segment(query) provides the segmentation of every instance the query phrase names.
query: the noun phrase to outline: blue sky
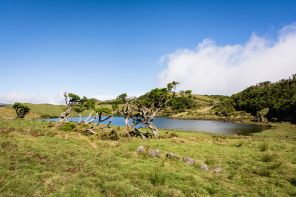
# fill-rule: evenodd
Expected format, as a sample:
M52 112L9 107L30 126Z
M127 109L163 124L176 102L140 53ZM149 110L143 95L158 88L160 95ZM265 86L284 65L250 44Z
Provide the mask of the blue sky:
M245 88L256 80L278 80L296 72L291 65L296 62L293 54L286 58L289 63L273 60L278 64L286 64L286 73L279 73L274 64L274 69L268 70L268 76L262 72L252 80L244 83L239 81L240 86L232 87L233 81L225 81L226 77L234 80L238 73L243 74L248 64L242 61L246 56L237 56L238 64L229 65L234 54L246 54L247 48L255 43L257 49L247 53L247 57L252 64L262 65L268 57L268 51L278 49L290 51L294 47L279 41L287 39L290 43L294 43L296 15L296 1L189 1L185 0L181 1L88 1L44 0L28 1L0 0L0 65L1 75L0 102L14 102L18 101L40 103L44 102L57 103L62 102L60 95L64 91L70 91L78 94L101 99L108 99L125 92L131 95L138 95L146 92L154 88L164 86L169 80L180 80L182 89L192 89L195 94L226 94L230 95ZM219 57L213 56L202 56L203 52L212 48L215 53L227 54L229 58L221 66ZM212 80L203 85L204 80L196 80L195 77L207 76ZM187 72L180 77L175 77L178 72L183 66L187 68ZM221 78L217 77L209 67L217 70L221 69ZM203 59L218 59L209 65ZM226 53L228 47L236 49L233 53ZM252 73L248 73L243 80L253 77ZM240 67L237 71L229 70L229 67ZM224 86L214 88L221 82L225 82ZM263 49L256 45L263 42ZM261 59L253 59L263 53ZM237 72L231 76L226 74L231 72ZM205 73L201 76L193 73ZM287 28L289 33L282 33ZM212 87L207 85L213 81Z

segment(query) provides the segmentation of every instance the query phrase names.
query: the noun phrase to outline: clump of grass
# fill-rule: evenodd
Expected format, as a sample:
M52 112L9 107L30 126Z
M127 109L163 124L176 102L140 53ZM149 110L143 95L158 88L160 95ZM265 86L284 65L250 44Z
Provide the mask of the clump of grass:
M242 147L244 145L244 141L240 141L236 143L235 146L238 147Z
M266 177L270 177L271 175L271 170L265 168L261 168L256 170L255 169L254 174L255 174Z
M179 136L175 133L173 132L169 134L169 138L177 137Z
M17 148L19 146L13 141L2 141L0 145L2 149L11 150L13 150Z
M164 185L166 182L166 178L163 172L162 172L157 168L155 168L155 170L153 174L151 176L150 180L153 185Z
M216 188L216 187L212 185L213 186L209 186L205 188L207 192L211 195L215 195L214 194L219 192L218 188Z
M213 165L217 163L214 159L206 159L204 163L208 165Z
M293 185L296 186L296 177L293 177L287 180Z
M261 152L262 151L263 152L268 150L269 146L269 143L267 142L262 142L264 143L260 144L259 148Z
M48 124L48 128L54 127L56 125L52 122L49 122Z
M282 166L282 162L280 161L272 163L269 167L268 165L268 169L276 169Z
M268 153L264 153L261 159L263 162L270 162L276 159L278 156L276 153L266 152Z
M111 132L104 132L99 135L99 138L103 140L118 140L119 138L119 136L118 136L116 131L114 130L109 131Z

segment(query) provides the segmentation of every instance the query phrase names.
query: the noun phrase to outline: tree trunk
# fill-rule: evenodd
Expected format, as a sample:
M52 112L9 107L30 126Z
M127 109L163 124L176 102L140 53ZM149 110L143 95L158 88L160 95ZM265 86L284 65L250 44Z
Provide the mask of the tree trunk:
M126 132L127 135L129 135L129 118L128 114L125 118Z
M81 114L78 115L80 116L79 123L81 123Z
M89 115L88 118L83 122L87 123L88 120L91 116L94 111L93 109L92 111Z
M98 118L99 114L97 112L96 115L93 119L88 122L85 122L85 124L87 124L91 123Z
M73 106L69 106L67 110L66 111L66 112L61 113L61 118L59 122L59 126L62 126L63 122L67 122L68 117L70 114L72 107Z
M151 129L153 134L156 139L160 138L159 137L157 127L151 122L149 122L147 126L148 126L149 129Z

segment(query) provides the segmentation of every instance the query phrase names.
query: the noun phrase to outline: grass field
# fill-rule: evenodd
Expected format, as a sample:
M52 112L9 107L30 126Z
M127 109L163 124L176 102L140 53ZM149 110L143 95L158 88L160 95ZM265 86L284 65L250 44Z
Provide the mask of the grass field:
M280 196L296 196L296 126L289 124L275 124L273 129L249 136L227 135L229 136L196 132L160 130L161 140L151 139L147 141L132 137L131 138L121 137L124 128L116 127L119 137L118 141L102 140L100 136L86 136L78 132L67 132L59 130L56 123L31 121L18 119L12 120L0 119L0 196ZM182 161L183 155L193 158L196 162L194 166L189 166ZM152 158L147 155L153 149L160 149L161 157ZM167 152L171 152L177 155L181 159L169 159L165 157ZM145 147L144 153L138 154L137 149L140 145ZM207 171L200 170L200 166L205 164L211 169ZM213 169L218 167L222 169L222 173L214 173Z

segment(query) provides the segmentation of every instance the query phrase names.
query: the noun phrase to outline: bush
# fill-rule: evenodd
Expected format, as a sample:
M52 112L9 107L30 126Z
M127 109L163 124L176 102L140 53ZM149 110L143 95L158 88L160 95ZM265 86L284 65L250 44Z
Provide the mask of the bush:
M178 137L178 135L177 134L173 132L174 133L170 133L169 136L169 138Z
M18 118L24 118L25 115L29 113L30 109L30 108L20 103L14 103L12 107L14 108L17 114Z
M67 123L63 123L63 124L59 129L67 132L76 131L76 123L72 122L65 122Z
M99 138L103 140L118 140L119 138L116 131L112 129L110 132L104 132L100 134L99 133Z

